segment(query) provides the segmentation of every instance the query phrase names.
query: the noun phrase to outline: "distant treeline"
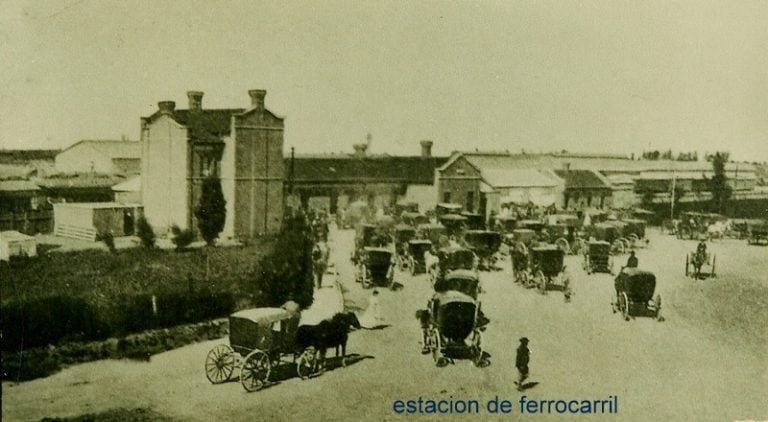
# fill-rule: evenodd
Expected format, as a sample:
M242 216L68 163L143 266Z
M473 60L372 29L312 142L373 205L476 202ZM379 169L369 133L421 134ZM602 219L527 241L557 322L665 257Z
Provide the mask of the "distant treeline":
M30 150L0 149L0 164L22 163L34 160L54 160L56 155L62 150L47 150L42 149Z

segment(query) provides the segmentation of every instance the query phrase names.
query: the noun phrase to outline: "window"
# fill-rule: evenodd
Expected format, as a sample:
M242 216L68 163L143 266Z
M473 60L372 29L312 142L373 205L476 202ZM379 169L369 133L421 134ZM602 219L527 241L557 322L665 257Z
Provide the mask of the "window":
M446 203L450 203L451 201L451 192L447 191L443 193L443 202Z
M470 191L466 193L466 204L465 208L470 212L474 212L474 191Z

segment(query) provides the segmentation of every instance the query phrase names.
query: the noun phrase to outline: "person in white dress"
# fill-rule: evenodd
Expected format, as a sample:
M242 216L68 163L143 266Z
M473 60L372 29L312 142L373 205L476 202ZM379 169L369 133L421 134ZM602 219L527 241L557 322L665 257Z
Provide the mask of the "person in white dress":
M371 329L383 326L384 325L384 321L380 313L379 293L377 289L374 289L368 301L368 306L363 315L359 320L361 327Z

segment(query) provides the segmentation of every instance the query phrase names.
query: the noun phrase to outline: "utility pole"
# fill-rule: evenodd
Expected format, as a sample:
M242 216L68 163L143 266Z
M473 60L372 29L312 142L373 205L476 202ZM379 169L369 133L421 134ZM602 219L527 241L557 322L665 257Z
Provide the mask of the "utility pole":
M674 219L674 210L675 200L676 178L676 174L674 170L673 169L672 185L671 190L671 194L670 219Z

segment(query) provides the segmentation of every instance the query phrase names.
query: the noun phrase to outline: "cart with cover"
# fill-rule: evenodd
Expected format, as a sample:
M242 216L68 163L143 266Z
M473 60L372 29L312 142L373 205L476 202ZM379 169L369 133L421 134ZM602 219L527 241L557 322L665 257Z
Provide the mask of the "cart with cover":
M434 272L430 276L430 281L434 284L446 276L450 272L456 270L471 270L477 272L477 258L473 251L466 248L453 246L443 248L438 251L438 262Z
M368 288L374 286L387 287L391 287L394 281L394 265L392 253L389 249L373 247L365 247L359 261L356 276L356 280L362 284L363 288Z
M478 257L478 268L483 269L490 270L496 260L496 255L502 243L502 237L500 233L494 231L478 230L469 230L464 233L463 241Z
M644 247L648 244L648 240L645 234L645 229L646 221L639 219L627 218L627 219L620 220L627 225L623 229L623 237L627 239L631 249L634 249Z
M626 252L626 246L621 237L620 228L615 224L607 222L592 225L587 227L586 232L590 241L595 240L608 242L611 246L612 253L619 254Z
M661 314L661 295L655 292L656 288L656 277L652 272L640 270L635 268L624 268L615 279L615 298L612 302L612 308L614 313L620 312L626 321L636 316L649 316L655 318L659 321L664 320Z
M351 257L353 262L357 262L362 254L365 247L379 247L385 245L385 239L379 231L376 225L365 223L367 224L359 224L356 229L355 242L355 249L354 249Z
M295 342L301 314L280 308L256 308L239 311L229 316L229 344L218 344L208 352L205 362L206 376L211 383L218 384L229 380L238 367L241 385L249 392L259 390L269 383L270 375L273 369L280 365L295 365L299 377L305 380L317 372L319 353L312 347L301 349Z
M427 272L427 266L425 258L425 252L429 251L432 247L432 243L428 240L424 239L411 239L408 243L406 251L406 256L408 263L407 265L412 275Z
M755 219L747 221L747 240L748 244L753 245L768 245L768 220Z
M465 225L467 229L472 230L485 230L485 217L481 214L466 211L462 211L460 215L466 218Z
M466 227L467 218L461 215L455 214L446 214L439 217L439 222L446 228L446 232L448 236L452 236L459 237Z
M614 260L611 254L611 245L605 241L588 241L585 250L583 268L589 274L600 272L614 274Z
M564 290L568 286L570 281L565 273L564 256L564 252L559 248L553 245L549 244L534 247L530 249L530 263L531 279L533 283L543 295L548 290Z
M400 224L394 227L394 240L397 263L399 269L404 270L408 265L408 256L407 252L408 248L408 242L416 237L416 230L414 227L402 224Z
M481 303L478 297L480 291L479 280L475 272L464 270L451 271L444 279L434 285L435 292L428 304L427 309L421 312L426 313L426 324L422 324L423 340L426 352L431 354L436 365L440 367L452 363L456 359L470 359L478 367L484 367L490 364L487 353L483 351L482 333L485 329L489 321L481 312Z

